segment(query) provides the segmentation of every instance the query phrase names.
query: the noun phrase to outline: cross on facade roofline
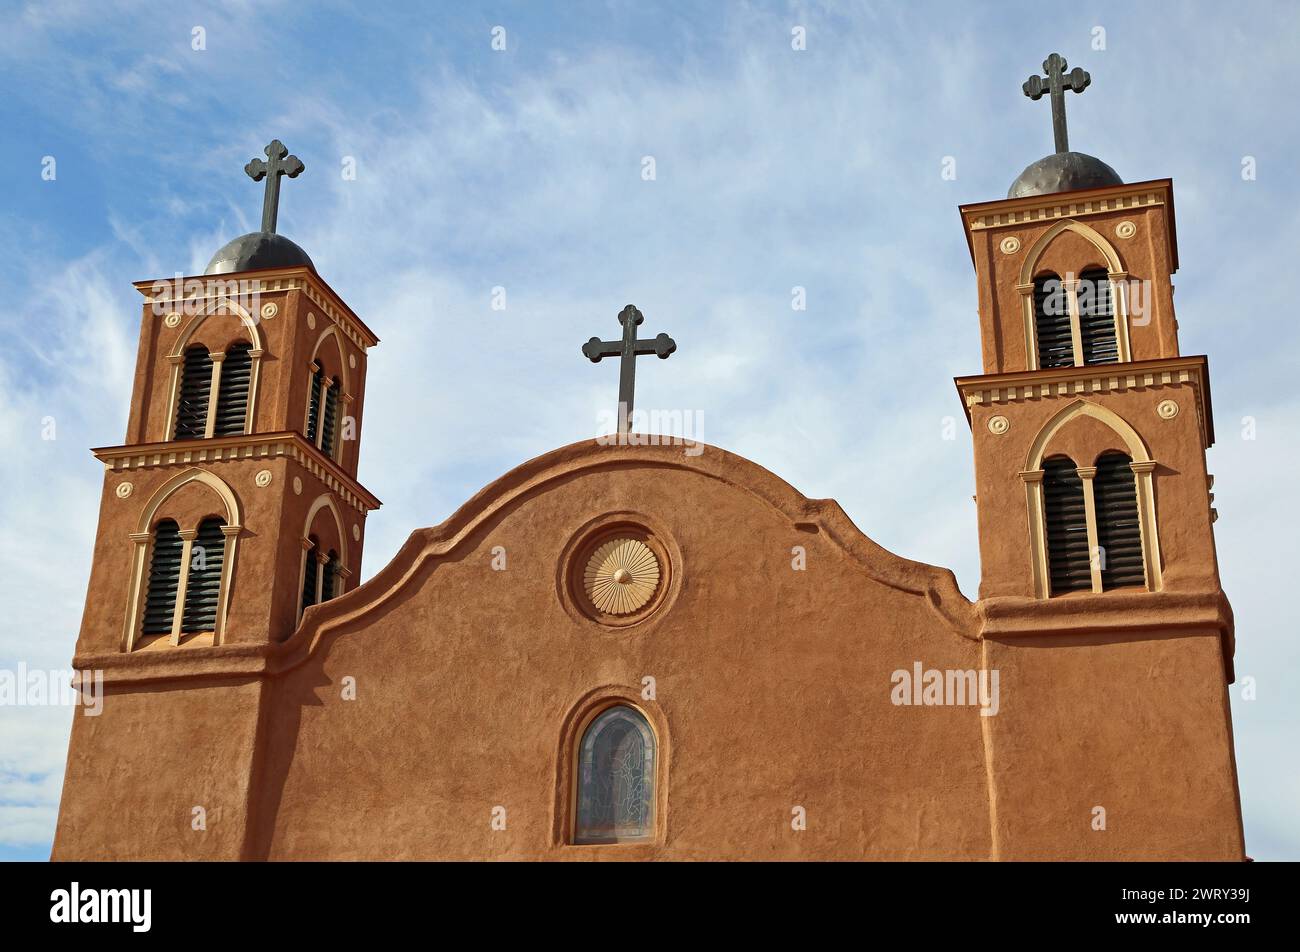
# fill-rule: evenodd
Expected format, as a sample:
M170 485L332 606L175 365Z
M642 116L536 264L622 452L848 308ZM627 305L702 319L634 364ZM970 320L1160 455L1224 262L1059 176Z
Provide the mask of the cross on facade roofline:
M278 216L279 181L282 174L294 179L305 170L305 165L295 156L289 154L287 149L279 139L273 139L264 149L267 160L256 158L247 163L244 170L255 182L266 179L261 232L275 233Z
M1069 63L1059 54L1053 53L1042 63L1046 76L1033 75L1022 85L1023 93L1032 100L1038 100L1045 94L1050 94L1055 147L1056 153L1069 152L1064 93L1067 88L1081 94L1091 83L1090 73L1077 66L1067 74L1065 71Z
M667 359L676 349L676 342L668 335L662 332L652 339L636 339L636 329L644 320L642 313L630 303L618 315L618 319L623 328L622 340L604 342L594 336L582 346L582 354L595 363L608 356L620 356L620 376L618 433L623 436L630 432L630 422L633 409L635 360L638 355L654 354L661 359Z

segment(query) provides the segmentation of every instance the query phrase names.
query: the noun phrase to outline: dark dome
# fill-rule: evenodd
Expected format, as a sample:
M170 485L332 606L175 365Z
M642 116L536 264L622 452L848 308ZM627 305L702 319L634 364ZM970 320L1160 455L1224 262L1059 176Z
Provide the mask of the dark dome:
M1124 184L1117 173L1108 165L1095 157L1085 154L1071 151L1052 154L1029 165L1014 181L1008 192L1008 198L1015 198Z
M313 263L304 250L290 240L276 233L256 232L244 235L231 241L220 249L211 259L204 273L209 275L265 269L304 266L314 269Z

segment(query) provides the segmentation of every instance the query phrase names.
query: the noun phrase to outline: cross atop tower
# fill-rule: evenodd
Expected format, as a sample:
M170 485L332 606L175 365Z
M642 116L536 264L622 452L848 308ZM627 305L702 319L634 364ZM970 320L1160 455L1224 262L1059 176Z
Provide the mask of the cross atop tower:
M1023 93L1032 100L1038 100L1046 93L1050 93L1055 147L1057 153L1069 152L1064 93L1067 88L1081 94L1091 82L1090 73L1077 66L1067 74L1065 71L1069 63L1059 54L1053 53L1042 63L1046 76L1032 75L1023 85Z
M279 179L283 174L293 179L303 172L305 167L299 158L289 154L287 149L279 139L273 139L264 149L268 161L256 157L245 165L245 172L256 182L266 178L261 232L275 233L278 213L279 189Z
M629 304L618 315L618 319L623 328L622 340L603 341L593 336L582 348L582 353L594 363L607 356L620 356L620 375L618 432L621 436L630 432L630 422L633 408L635 360L638 355L656 354L660 359L667 359L676 349L676 342L668 335L662 332L652 339L637 339L636 328L645 320L638 308Z

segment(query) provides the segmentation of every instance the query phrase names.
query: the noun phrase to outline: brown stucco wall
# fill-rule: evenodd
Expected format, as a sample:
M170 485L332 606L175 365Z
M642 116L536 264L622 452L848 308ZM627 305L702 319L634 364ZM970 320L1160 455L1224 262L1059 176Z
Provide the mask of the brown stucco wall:
M79 708L74 718L52 860L239 859L244 854L251 774L263 684L257 681L214 681L199 678L176 683L108 688L99 716L85 716ZM205 829L195 829L195 807L202 807Z
M522 493L476 525L445 555L412 561L406 551L396 559L410 576L394 589L379 578L320 614L352 608L360 614L323 636L315 652L276 684L259 813L260 840L270 858L397 856L405 858L539 857L588 858L628 856L625 846L568 846L558 841L555 821L563 727L593 691L619 686L638 698L644 676L657 679L657 701L645 703L665 730L668 749L666 827L656 847L630 847L638 855L672 857L979 858L989 853L987 790L976 709L896 707L890 703L891 672L921 659L928 668L978 667L978 643L948 625L923 596L872 579L873 561L909 569L914 565L877 550L865 565L836 535L857 533L837 509L824 528L802 532L787 513L744 486L756 467L713 449L717 472L667 466L662 452L638 465L599 465L599 454L551 474L545 487ZM634 628L609 630L566 611L555 577L563 546L592 515L628 509L661 527L681 551L680 589L656 616ZM791 830L791 809L799 804L808 810L808 831ZM490 812L498 804L507 808L508 830L491 830ZM808 570L793 571L791 549L806 547ZM507 570L491 568L495 546L505 547ZM356 678L357 700L340 698L346 677ZM918 575L949 580L940 570L916 566Z
M1226 682L1218 632L1146 629L1087 635L1056 634L1049 637L986 640L989 664L1000 670L1004 704L998 716L987 719L995 785L998 858L1006 860L1094 859L1103 860L1243 860L1244 850ZM1104 809L1105 829L1094 829L1096 806Z

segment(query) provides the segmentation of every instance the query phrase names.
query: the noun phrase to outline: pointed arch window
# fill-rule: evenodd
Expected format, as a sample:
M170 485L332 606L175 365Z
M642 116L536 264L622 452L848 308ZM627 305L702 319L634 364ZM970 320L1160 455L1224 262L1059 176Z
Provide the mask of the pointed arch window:
M159 522L153 531L152 550L144 608L142 634L147 635L172 634L182 562L183 544L177 523L168 519Z
M1146 578L1135 473L1130 456L1117 452L1107 452L1098 459L1093 485L1101 577L1103 590L1127 586L1143 586Z
M654 733L642 713L627 705L616 705L600 713L586 729L579 746L575 843L611 843L645 841L653 836L657 746Z
M203 438L206 434L213 373L213 360L207 348L200 345L189 348L185 353L175 422L174 439L179 440Z
M139 634L143 636L168 635L172 645L179 645L184 634L211 634L216 639L223 585L227 579L227 561L228 529L221 518L211 517L202 521L197 529L181 530L173 519L164 519L157 524L152 533L152 550Z
M1038 366L1043 369L1074 366L1074 343L1068 296L1061 278L1054 273L1047 273L1035 279L1033 292L1035 325L1038 353Z
M1089 555L1088 526L1083 484L1074 461L1066 457L1053 457L1043 462L1043 491L1050 592L1054 594L1093 588Z
M213 432L215 436L242 435L245 431L252 379L252 344L244 342L233 345L227 350L221 368L218 389L217 408Z
M1088 269L1080 275L1076 294L1081 348L1084 364L1119 363L1119 349L1113 305L1112 289L1109 275L1105 269Z
M1096 594L1129 586L1152 592L1162 591L1164 569L1160 547L1156 492L1158 466L1135 429L1111 409L1080 398L1064 408L1044 424L1032 444L1020 476L1026 491L1033 591L1041 599L1066 591L1089 590ZM1074 419L1091 418L1113 431L1114 441L1104 437L1092 465L1079 466L1059 452L1044 458L1057 433ZM1084 566L1090 583L1084 584Z

